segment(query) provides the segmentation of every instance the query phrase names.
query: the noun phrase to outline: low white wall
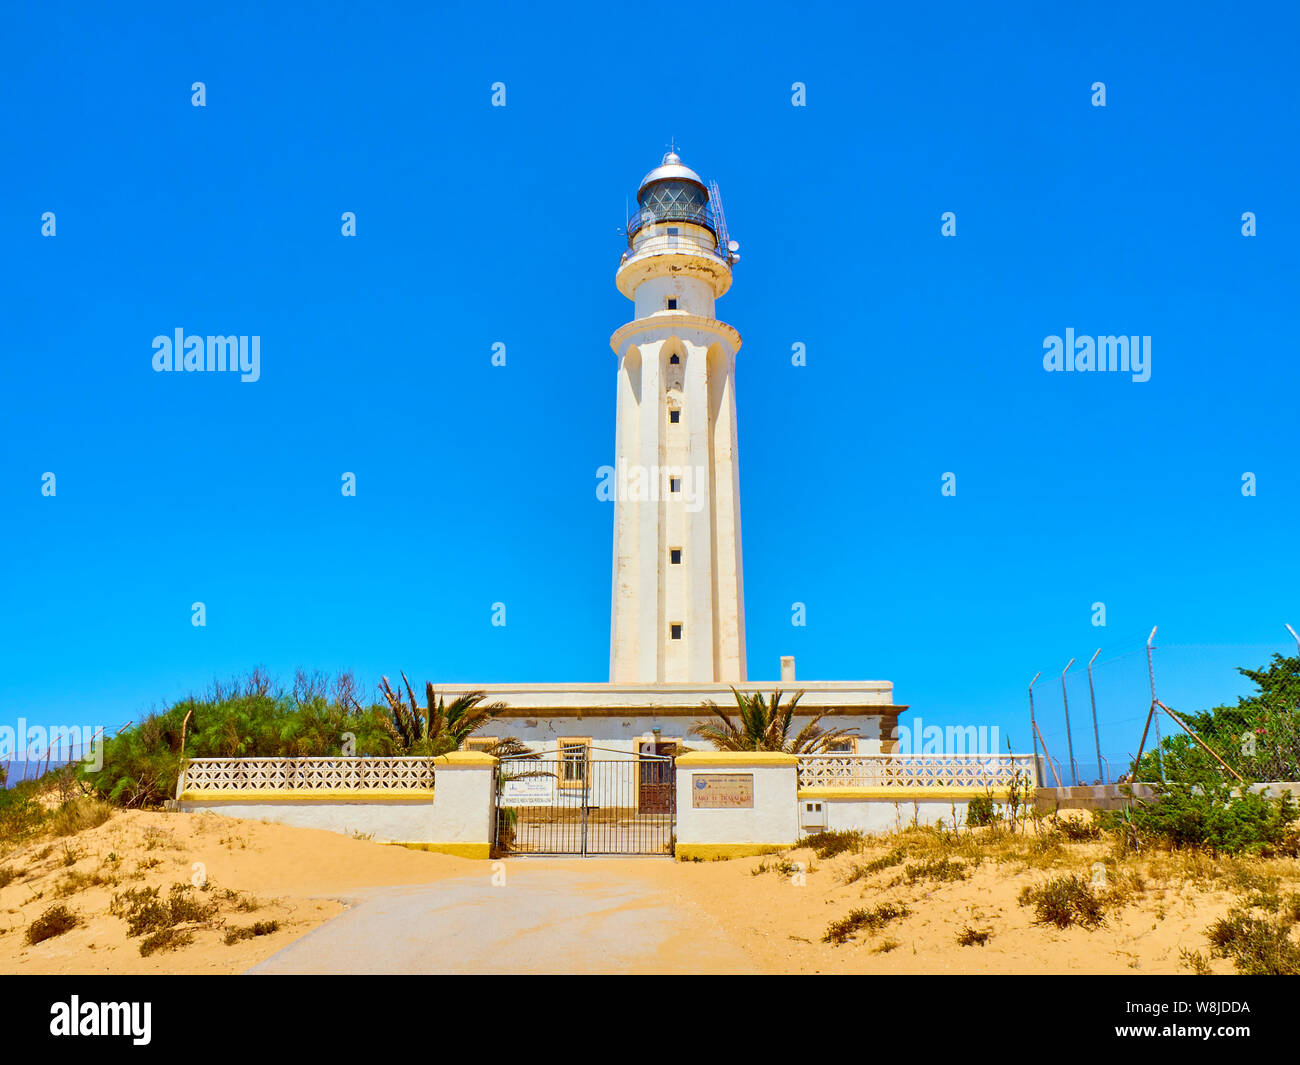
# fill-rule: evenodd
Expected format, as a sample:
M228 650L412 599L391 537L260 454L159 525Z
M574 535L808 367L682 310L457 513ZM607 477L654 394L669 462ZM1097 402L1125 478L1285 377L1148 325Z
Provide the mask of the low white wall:
M869 834L878 834L898 831L915 824L923 826L944 825L950 828L966 824L968 799L940 801L869 799L839 799L816 796L799 798L801 835L819 832L857 831ZM803 827L807 820L817 816L805 810L806 805L821 802L826 828Z
M186 791L184 776L178 784L177 808L185 812L209 812L227 816L365 836L377 842L398 843L470 857L488 858L495 830L495 757L477 752L457 752L436 758L436 786L431 790L408 789L398 796L375 790L284 788L280 789L199 788Z
M377 842L434 842L435 804L433 800L386 800L379 798L340 799L278 798L261 800L242 800L233 798L177 800L179 809L186 812L206 812L231 817L272 822L305 828L321 829L348 835L366 836Z
M698 752L679 756L676 761L677 781L676 853L678 858L701 859L739 856L792 845L798 836L796 758L792 755L761 752ZM700 808L695 805L697 777L717 774L752 776L753 806L746 808Z

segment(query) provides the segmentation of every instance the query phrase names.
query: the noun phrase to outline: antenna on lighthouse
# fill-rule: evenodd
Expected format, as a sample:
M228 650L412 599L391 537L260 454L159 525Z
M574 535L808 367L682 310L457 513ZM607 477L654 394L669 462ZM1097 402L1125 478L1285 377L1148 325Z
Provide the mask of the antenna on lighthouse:
M718 231L718 244L719 250L729 265L739 261L739 243L730 239L726 224L720 193L716 180L711 180L709 187L710 199Z

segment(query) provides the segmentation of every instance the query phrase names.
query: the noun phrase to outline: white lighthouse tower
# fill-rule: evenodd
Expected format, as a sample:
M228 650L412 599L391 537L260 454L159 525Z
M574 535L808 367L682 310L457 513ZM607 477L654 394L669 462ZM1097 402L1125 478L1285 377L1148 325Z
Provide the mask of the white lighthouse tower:
M742 341L736 330L716 317L715 300L730 289L736 245L729 240L715 185L711 189L671 151L642 181L637 194L638 209L628 223L628 246L615 278L619 290L635 304L633 320L616 330L610 342L618 360L615 470L619 487L615 500L610 679L615 684L734 683L746 680L744 610L735 395L735 358Z
M598 471L598 497L614 502L614 541L609 682L537 683L446 683L446 697L478 691L506 705L496 716L510 735L560 758L566 786L586 778L581 768L617 753L638 775L632 787L638 810L658 809L655 787L664 779L625 754L665 757L682 750L707 703L730 703L732 693L795 689L794 659L781 657L780 680L751 681L747 676L734 367L741 336L716 316L715 301L729 290L738 249L727 233L716 184L708 185L672 151L641 182L615 284L634 305L632 320L615 331L610 342L617 359L616 464ZM840 750L885 754L894 748L899 713L890 682L798 679L802 694L792 727L795 733L814 717L827 717L837 727L857 730L859 736Z

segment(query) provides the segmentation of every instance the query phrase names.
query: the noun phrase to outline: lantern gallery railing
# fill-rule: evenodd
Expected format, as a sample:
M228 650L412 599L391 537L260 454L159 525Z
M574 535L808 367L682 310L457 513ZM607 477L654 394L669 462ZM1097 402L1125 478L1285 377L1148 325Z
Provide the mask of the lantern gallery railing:
M401 757L379 758L359 757L251 758L192 758L182 770L177 787L177 794L277 791L382 793L388 792L433 791L436 765L431 757Z
M800 788L825 787L881 788L894 787L913 789L934 788L1006 788L1018 779L1022 786L1036 786L1032 755L982 754L821 754L799 756L797 781Z
M685 222L695 224L708 229L716 235L718 228L712 210L707 205L685 204L655 204L641 207L628 218L627 233L629 246L637 233L647 225L670 222Z

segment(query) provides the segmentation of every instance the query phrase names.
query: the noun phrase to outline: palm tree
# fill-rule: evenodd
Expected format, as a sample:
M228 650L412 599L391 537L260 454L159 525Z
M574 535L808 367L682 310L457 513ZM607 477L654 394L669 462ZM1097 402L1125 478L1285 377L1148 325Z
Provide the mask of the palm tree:
M426 705L423 710L418 706L409 680L401 673L410 705L392 687L386 676L381 679L380 689L388 704L392 715L391 730L402 750L423 754L439 754L460 749L471 734L484 725L507 706L502 701L485 705L486 693L482 691L464 692L448 704L442 695L437 695L431 682L426 682ZM498 748L518 741L508 739L498 742Z
M774 691L769 702L758 692L743 694L732 688L738 709L739 721L735 722L712 701L705 701L704 708L714 715L714 720L694 723L690 733L711 742L716 749L730 751L770 751L797 754L824 754L834 744L857 734L855 729L824 729L818 724L824 715L816 714L791 741L788 736L796 706L805 693L801 690L795 693L785 706L781 705L782 691L778 689Z

